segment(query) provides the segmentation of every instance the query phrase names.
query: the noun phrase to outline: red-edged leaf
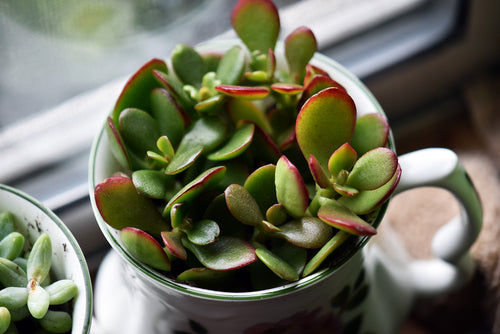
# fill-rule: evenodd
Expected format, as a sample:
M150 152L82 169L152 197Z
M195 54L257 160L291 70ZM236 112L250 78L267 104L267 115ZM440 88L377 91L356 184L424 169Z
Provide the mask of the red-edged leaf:
M376 234L376 229L346 207L334 200L329 200L324 202L318 211L317 215L321 220L334 227L352 234L368 236Z
M361 190L372 190L380 187L389 181L393 176L396 171L398 164L398 160L396 155L391 149L380 147L369 151L359 158L354 165L347 179L346 185Z
M328 169L333 176L337 177L342 170L350 171L354 165L357 159L357 154L355 150L351 147L349 143L345 143L334 152L329 159L328 164Z
M303 179L298 170L290 161L286 156L281 156L276 165L275 181L276 189L276 194L278 202L283 205L290 215L297 218L302 217L307 209L309 201L307 188Z
M304 87L300 85L296 84L284 83L275 83L270 86L270 88L274 91L282 94L291 95L295 95L301 93L304 89Z
M125 247L130 253L130 254L143 263L159 270L170 271L171 267L170 261L167 255L159 243L149 234L137 228L127 227L120 231L120 238Z
M237 86L233 85L218 85L214 87L219 92L232 97L247 99L252 100L262 99L269 95L269 89L262 87Z
M372 149L386 146L388 139L390 129L386 118L377 112L363 115L358 118L353 136L351 142L351 144L360 156Z
M312 155L309 158L308 162L309 168L314 179L317 185L324 189L327 188L331 187L332 184L326 172L319 163L316 158Z
M314 34L309 28L303 26L297 28L288 35L285 40L285 56L291 73L297 83L302 82L305 75L307 65L317 49L317 43Z

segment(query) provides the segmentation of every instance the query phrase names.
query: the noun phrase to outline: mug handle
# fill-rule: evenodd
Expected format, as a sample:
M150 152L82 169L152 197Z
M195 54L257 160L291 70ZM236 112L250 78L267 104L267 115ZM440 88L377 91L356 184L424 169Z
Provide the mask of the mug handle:
M402 176L394 195L410 189L427 186L443 188L453 194L460 205L460 215L454 218L439 229L434 236L431 245L435 258L423 260L414 260L409 263L410 278L416 295L425 296L436 296L453 290L465 284L471 277L475 269L473 261L469 253L469 249L478 237L482 224L482 206L478 195L467 173L454 152L448 149L440 148L429 148L408 153L398 157L402 170Z

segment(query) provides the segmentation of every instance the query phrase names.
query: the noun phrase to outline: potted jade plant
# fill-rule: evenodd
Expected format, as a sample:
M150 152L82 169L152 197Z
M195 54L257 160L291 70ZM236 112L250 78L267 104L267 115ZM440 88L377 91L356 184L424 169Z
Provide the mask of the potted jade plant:
M207 43L196 48L181 43L174 49L169 60L153 59L141 67L127 82L94 145L90 165L90 189L95 215L107 239L126 262L124 273L108 281L107 292L122 283L135 291L128 306L122 301L101 307L126 313L124 309L140 318L135 327L128 322L110 324L111 315L99 318L109 332L155 332L278 333L294 326L310 333L353 333L377 327L370 322L377 317L366 313L371 288L361 249L377 231L390 197L396 190L402 174L401 161L397 156L387 120L380 106L362 83L335 62L316 53L317 43L312 30L300 26L278 44L280 28L278 11L271 0L240 0L233 9L231 18L238 40Z
M84 334L90 333L92 313L92 293L91 282L85 258L78 244L69 230L53 213L32 197L14 188L0 184L0 333L61 333Z

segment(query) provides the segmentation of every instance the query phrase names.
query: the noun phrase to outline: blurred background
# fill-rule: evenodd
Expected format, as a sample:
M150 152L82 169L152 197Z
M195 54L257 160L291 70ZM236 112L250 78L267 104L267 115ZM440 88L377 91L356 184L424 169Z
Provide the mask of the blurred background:
M194 45L209 39L234 37L230 27L230 12L236 0L1 0L0 8L0 182L16 187L41 200L69 226L82 246L92 271L97 270L100 261L109 248L93 218L88 196L87 169L91 143L128 76L152 57L167 58L177 43ZM320 51L336 60L357 75L370 88L385 110L397 141L399 153L430 146L448 147L462 151L483 151L492 167L488 176L494 182L498 181L500 123L498 113L500 90L498 75L500 67L500 0L274 0L280 11L283 36L299 25L311 27L318 40ZM488 332L498 323L495 318L496 303L489 303L491 316L480 317L468 327L462 327L463 333ZM404 330L408 333L446 332L422 320L427 315L416 311ZM498 198L485 195L492 204L486 208L497 211ZM485 271L494 271L499 261L494 261Z

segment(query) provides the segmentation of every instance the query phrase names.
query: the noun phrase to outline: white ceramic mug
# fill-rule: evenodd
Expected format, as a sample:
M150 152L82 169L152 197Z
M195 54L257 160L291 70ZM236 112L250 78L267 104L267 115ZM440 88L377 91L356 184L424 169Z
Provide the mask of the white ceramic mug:
M104 261L98 274L96 286L96 319L102 333L245 333L249 334L285 332L290 329L306 333L395 333L417 296L436 296L455 289L468 281L474 269L468 251L480 231L482 219L482 211L479 199L469 178L453 152L446 149L435 148L418 151L400 156L399 161L403 171L397 192L421 186L435 186L445 188L454 194L462 209L461 216L444 226L434 237L436 259L421 261L399 258L393 254L399 253L400 241L391 236L388 240L378 237L367 244L369 238L361 238L356 247L335 266L289 284L271 289L252 292L234 293L206 290L177 283L134 259L122 246L117 231L107 226L96 207L94 196L95 186L120 168L110 152L104 126L93 144L89 169L89 184L92 204L98 224L114 250ZM351 73L329 58L317 54L311 63L327 71L334 79L342 84L353 97L359 114L376 111L385 116L381 107L366 87ZM234 43L223 41L208 43L199 47L201 51L222 51ZM387 205L386 203L376 219L375 226L382 221ZM394 141L391 135L389 146L394 149ZM278 67L282 57L277 49Z
M90 333L93 301L91 280L85 258L76 240L63 222L52 212L31 196L11 187L0 184L0 212L10 211L15 217L16 230L25 236L30 242L34 243L38 236L45 232L49 234L52 245L52 257L51 274L55 280L64 279L72 279L78 287L78 294L72 301L72 317L73 325L71 334L85 334Z

